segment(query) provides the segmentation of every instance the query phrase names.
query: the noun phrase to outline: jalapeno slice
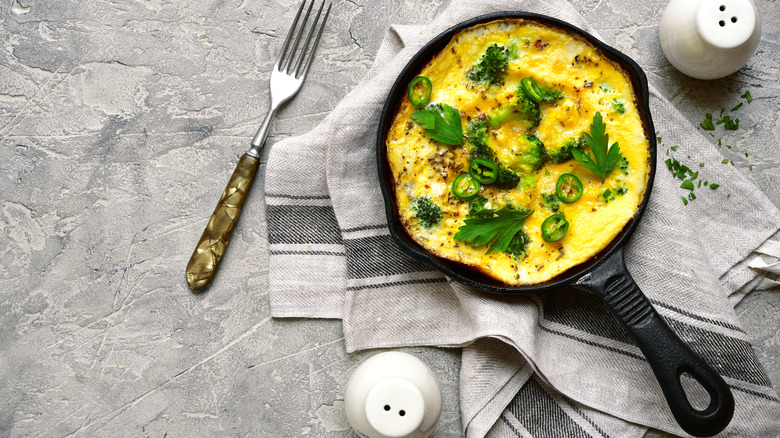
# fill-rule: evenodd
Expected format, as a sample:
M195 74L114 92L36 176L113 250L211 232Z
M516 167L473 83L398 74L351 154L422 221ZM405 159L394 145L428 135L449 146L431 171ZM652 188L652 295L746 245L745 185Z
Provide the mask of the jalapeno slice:
M474 158L469 165L469 172L475 180L482 184L489 184L496 181L498 174L498 165L492 160L484 158Z
M544 220L541 226L541 231L543 239L548 242L554 242L563 238L568 231L569 223L562 214L556 213Z
M451 191L454 196L461 200L469 200L478 195L480 187L480 183L469 174L467 173L463 173L456 177L451 186Z
M521 86L526 95L532 100L537 103L541 103L544 97L542 91L538 85L531 77L526 77L521 80Z
M432 83L427 77L419 76L413 79L409 85L408 94L409 99L412 105L418 108L424 107L429 101L432 89Z
M564 173L559 176L556 185L556 194L561 201L567 203L572 203L578 200L582 195L583 191L583 187L582 183L578 177L570 173Z

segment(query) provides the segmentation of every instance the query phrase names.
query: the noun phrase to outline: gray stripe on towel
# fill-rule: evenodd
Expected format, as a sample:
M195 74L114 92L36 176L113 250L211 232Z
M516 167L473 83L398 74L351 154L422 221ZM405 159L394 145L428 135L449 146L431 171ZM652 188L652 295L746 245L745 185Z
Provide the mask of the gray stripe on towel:
M332 206L281 205L268 205L267 214L269 244L342 244L342 238Z
M348 278L353 279L379 277L416 272L428 271L432 270L428 266L408 256L401 251L389 235L383 235L352 239L345 239L344 243L348 254Z
M520 390L506 409L531 433L534 438L558 438L562 437L573 438L588 438L592 436L573 420L558 404L534 379L530 379Z
M761 386L772 387L769 379L753 352L752 347L749 342L731 337L718 333L708 331L668 318L664 318L668 325L687 343L709 363L723 376Z

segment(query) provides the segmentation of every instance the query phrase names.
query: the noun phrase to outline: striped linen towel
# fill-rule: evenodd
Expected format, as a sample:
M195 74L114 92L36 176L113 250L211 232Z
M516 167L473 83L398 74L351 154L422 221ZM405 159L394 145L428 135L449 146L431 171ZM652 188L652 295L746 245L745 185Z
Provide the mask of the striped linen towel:
M564 288L537 296L495 297L467 288L401 253L388 234L376 168L375 145L379 115L392 83L410 58L431 38L458 22L489 12L519 9L557 17L593 33L593 29L563 0L536 0L520 2L456 0L428 26L393 26L388 32L367 79L345 98L321 124L307 134L275 143L269 155L265 182L270 249L269 272L271 312L274 317L342 318L347 351L408 346L461 347L460 402L466 437L530 436L535 437L640 437L650 427L682 435L641 352L594 295ZM780 255L779 212L763 194L731 166L717 166L710 178L728 182L731 198L725 203L722 196L702 196L685 208L680 201L679 183L660 170L647 209L627 248L626 261L635 280L673 330L725 377L736 399L736 414L723 436L765 437L779 435L780 402L732 308L756 284L772 285L759 274L772 272ZM650 103L654 123L665 139L699 162L719 162L722 158L716 148L700 135L668 101L652 89Z

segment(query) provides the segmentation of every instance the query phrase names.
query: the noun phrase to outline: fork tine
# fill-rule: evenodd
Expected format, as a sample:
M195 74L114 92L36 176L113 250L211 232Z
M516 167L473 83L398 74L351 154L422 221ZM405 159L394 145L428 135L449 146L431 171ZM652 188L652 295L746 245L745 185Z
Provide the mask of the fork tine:
M326 12L314 42L311 50L308 55L303 72L300 75L305 78L308 73L310 67L314 57L317 48L331 9L333 3L329 3L329 6ZM324 0L323 0L323 4L320 8L320 12L324 4ZM312 31L317 23L316 22L314 26L313 24Z
M289 74L290 72L289 68L295 56L300 38L304 31L314 3L314 0L312 2L309 6L301 24L300 28L296 33L295 39L289 51L281 69ZM297 16L295 22L294 22L290 32L293 32L293 30L297 24ZM304 0L302 6L305 5L307 0Z
M290 41L293 35L302 11L306 0L304 0L300 6L292 25L285 39L277 59L275 65L278 70L280 66L286 52Z
M323 0L319 8L316 16L313 21L301 50L301 55L298 59L294 67L295 76L298 77L300 72L300 67L303 62L311 40L312 35L313 35L318 23L324 6L325 0ZM312 5L314 4L314 0L313 0Z

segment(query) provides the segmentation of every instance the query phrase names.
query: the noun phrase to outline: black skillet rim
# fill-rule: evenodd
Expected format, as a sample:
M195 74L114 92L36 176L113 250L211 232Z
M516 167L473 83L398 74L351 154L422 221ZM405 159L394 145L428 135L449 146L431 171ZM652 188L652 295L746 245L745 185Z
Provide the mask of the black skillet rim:
M386 216L390 234L402 252L424 263L463 284L485 292L504 294L534 294L565 285L570 285L594 268L615 251L626 244L641 219L650 196L656 171L657 143L649 106L649 89L646 75L638 64L626 55L573 25L549 16L520 11L505 11L486 14L456 24L431 40L414 55L401 72L392 87L382 110L377 137L377 163L382 194L384 199ZM527 285L510 285L494 279L464 264L434 256L412 239L401 222L397 212L392 175L386 157L385 138L397 108L406 90L408 82L420 71L431 58L445 47L456 33L473 26L502 19L524 19L538 22L575 34L589 42L626 71L635 90L637 107L650 145L649 172L645 193L635 215L605 249L589 260L573 267L546 282Z

